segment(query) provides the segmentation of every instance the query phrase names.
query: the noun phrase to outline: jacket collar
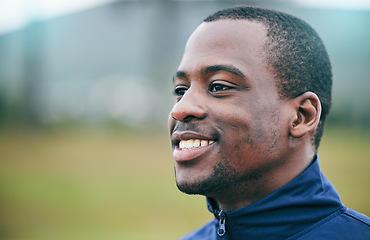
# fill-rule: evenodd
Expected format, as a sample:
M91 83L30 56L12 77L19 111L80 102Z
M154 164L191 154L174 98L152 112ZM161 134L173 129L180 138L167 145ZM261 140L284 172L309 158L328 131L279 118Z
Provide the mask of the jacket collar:
M284 239L294 234L343 207L338 194L333 186L322 173L319 165L318 156L316 156L312 164L302 173L289 183L256 202L236 211L226 211L226 229L229 235L236 239ZM219 211L212 205L213 199L207 199L208 209L218 218ZM216 223L216 228L218 227L218 223Z

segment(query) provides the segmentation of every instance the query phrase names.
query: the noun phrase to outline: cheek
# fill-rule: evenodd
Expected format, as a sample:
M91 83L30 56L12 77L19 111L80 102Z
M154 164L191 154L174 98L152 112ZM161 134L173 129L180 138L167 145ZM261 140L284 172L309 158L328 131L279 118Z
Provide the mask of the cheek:
M250 150L254 146L255 138L253 132L254 130L249 120L251 116L244 111L238 110L224 115L222 119L219 119L218 125L222 128L222 134L220 138L220 144L222 145L219 153L223 161L228 162L234 166L239 165L239 163Z
M272 109L256 109L255 106L249 106L248 110L242 108L224 115L222 124L224 132L223 138L222 138L224 146L220 152L223 160L229 162L236 170L239 169L241 170L256 165L262 164L270 159L273 159L279 142L280 132L278 131L279 125L279 114L273 114Z

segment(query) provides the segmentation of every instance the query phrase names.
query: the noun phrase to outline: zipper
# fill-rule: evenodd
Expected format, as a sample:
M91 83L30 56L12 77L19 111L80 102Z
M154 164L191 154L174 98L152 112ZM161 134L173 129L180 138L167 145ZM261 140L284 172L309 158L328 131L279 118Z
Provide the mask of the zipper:
M226 212L225 214L224 210L222 210L218 213L219 219L219 226L217 230L217 234L221 237L225 235L226 231L225 223L226 221Z

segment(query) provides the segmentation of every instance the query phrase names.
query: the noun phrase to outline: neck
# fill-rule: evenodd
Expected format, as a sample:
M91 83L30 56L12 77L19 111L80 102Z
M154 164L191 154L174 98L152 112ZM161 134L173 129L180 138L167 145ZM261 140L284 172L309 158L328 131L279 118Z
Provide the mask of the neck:
M309 154L307 158L303 158L297 154L297 157L290 156L291 160L284 164L278 167L273 168L268 174L265 174L258 179L258 181L247 181L239 184L238 188L234 188L228 192L221 195L210 196L216 200L216 205L219 210L225 210L234 211L245 207L259 200L285 185L291 181L304 171L312 162L314 159L315 154Z

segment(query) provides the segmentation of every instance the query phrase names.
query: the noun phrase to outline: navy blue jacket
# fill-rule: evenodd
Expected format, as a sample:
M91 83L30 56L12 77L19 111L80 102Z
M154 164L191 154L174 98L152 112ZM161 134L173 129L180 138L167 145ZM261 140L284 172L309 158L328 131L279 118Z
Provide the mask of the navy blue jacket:
M318 156L316 159L306 170L293 180L284 186L256 202L246 207L236 211L220 211L214 208L212 199L207 199L208 207L211 212L215 215L215 219L211 221L201 228L193 232L182 238L182 240L209 240L216 239L251 240L260 239L267 240L271 239L278 240L282 239L317 240L323 239L328 240L348 239L349 240L370 240L370 219L366 216L350 209L346 208L341 202L339 196L334 187L321 172L318 161Z

